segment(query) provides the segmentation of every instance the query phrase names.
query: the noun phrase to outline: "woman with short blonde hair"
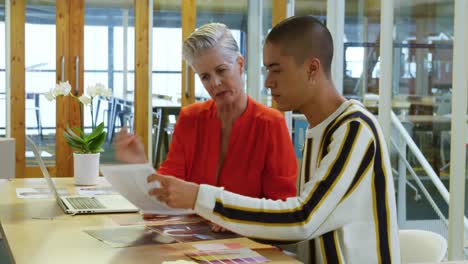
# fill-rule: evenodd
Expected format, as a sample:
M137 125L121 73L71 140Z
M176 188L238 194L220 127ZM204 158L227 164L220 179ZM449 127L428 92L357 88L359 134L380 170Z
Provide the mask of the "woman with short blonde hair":
M225 57L229 59L233 62L237 59L238 56L241 56L238 45L231 32L224 24L218 23L211 23L203 26L189 36L189 38L184 41L182 54L184 59L188 62L189 65L192 65L193 61L205 51L210 49L217 48L221 50Z

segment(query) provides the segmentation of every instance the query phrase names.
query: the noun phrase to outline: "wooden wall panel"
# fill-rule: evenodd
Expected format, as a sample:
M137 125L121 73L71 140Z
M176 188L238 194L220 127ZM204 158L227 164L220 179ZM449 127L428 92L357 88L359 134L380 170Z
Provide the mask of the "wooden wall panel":
M25 174L27 177L28 178L42 178L43 176L43 175L39 167L29 167L29 166L25 168ZM56 173L56 167L46 167L49 173L52 177L55 177Z
M273 0L272 13L272 25L274 26L287 17L287 0Z
M70 17L69 16L69 10L70 8L69 1L57 1L56 6L56 84L63 79L68 81L69 75L69 71L67 67L70 62L69 49L68 45L70 36L68 30ZM67 106L73 102L68 98L57 98L56 103L56 160L57 176L62 176L67 174L71 169L70 167L69 156L71 152L71 148L66 143L63 133L68 123L69 109ZM61 59L64 55L65 63L65 73L62 77L61 64Z
M187 65L183 59L182 64L182 85L181 98L182 106L186 106L195 102L195 78L194 73L192 69ZM183 41L187 39L191 33L195 30L196 26L196 0L184 0L181 6L182 26L182 37Z
M74 93L78 87L78 94L82 95L83 89L83 76L84 32L84 0L74 0L70 1L56 1L56 51L56 81L58 82L62 79L61 72L61 57L65 55L65 75L64 79L69 81L72 86ZM56 157L57 177L69 177L73 176L73 151L66 143L63 133L67 126L72 127L79 127L81 122L80 119L80 105L72 97L63 97L57 99L56 110L56 118L57 122L56 133ZM78 67L79 73L78 82L77 84L76 72L77 68L75 63L78 56L80 61Z
M148 97L152 95L152 91L150 91L149 82L150 75L149 71L149 12L150 8L147 0L134 0L135 8L135 80L134 117L134 129L136 134L141 138L144 143L145 149L145 153L148 153L149 145L148 147L149 137L149 124L148 120L149 116L149 102Z
M11 21L10 30L11 34L10 45L11 57L10 55L11 75L11 110L11 135L15 140L15 158L16 162L15 175L16 178L21 178L25 177L25 92L25 0L11 0Z

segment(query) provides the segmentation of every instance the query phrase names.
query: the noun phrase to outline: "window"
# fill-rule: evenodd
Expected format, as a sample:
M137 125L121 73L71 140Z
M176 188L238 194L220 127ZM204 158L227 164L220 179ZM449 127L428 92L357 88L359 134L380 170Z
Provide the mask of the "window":
M7 111L6 106L6 92L5 63L6 56L5 51L5 22L4 24L5 18L5 2L0 0L0 114L0 137L5 137L6 133L6 115Z

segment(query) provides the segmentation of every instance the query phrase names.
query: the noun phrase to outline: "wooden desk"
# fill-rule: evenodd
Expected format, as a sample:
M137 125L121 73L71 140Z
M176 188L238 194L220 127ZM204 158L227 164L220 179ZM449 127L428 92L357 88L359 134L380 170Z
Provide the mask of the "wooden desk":
M15 191L17 187L46 187L44 179L15 179L4 183L0 184L0 214L1 232L12 257L16 263L64 263L68 264L79 263L160 263L165 260L190 259L184 256L184 252L194 250L190 243L183 243L164 245L151 245L122 248L113 248L99 241L82 231L118 225L107 215L82 215L76 216L64 215L54 199L17 199ZM273 261L269 263L301 263L268 246L254 242L246 238L236 238L238 239L220 240L216 242L237 242L254 249L262 255ZM75 193L71 178L55 178L56 185L60 187L67 187L71 193ZM212 241L195 243L214 243Z

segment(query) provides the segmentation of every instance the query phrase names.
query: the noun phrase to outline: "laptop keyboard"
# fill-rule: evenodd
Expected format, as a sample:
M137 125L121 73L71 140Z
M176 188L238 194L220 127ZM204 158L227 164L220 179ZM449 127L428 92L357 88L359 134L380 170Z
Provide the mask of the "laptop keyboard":
M79 209L103 209L106 207L96 199L91 197L69 197L67 198L66 198L74 208Z

